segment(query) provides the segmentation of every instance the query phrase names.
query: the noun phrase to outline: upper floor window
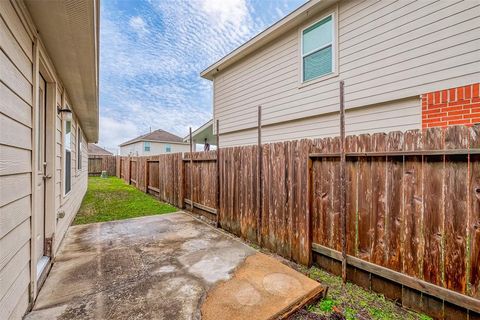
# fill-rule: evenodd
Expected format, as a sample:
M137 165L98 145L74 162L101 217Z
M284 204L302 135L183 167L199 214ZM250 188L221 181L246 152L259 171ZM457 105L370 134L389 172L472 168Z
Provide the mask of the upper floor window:
M171 146L172 145L168 144L166 145L165 146L165 152L170 153L168 152L173 152L171 150Z
M334 58L333 33L333 16L331 14L325 18L308 27L302 31L302 66L303 72L302 77L303 81L311 80L333 72L334 65L333 56Z
M145 152L149 152L150 150L150 142L146 141L144 143L144 150Z

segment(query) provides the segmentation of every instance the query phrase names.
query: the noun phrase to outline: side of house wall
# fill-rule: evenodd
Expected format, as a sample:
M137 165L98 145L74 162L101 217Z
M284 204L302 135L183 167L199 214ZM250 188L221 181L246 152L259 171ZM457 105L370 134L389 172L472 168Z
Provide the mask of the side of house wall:
M78 127L81 126L74 115L72 120L71 153L71 191L67 194L64 193L65 188L64 181L65 155L64 142L64 122L59 114L57 117L56 154L57 164L56 162L55 195L55 210L58 214L62 212L65 214L63 218L57 220L55 237L60 237L54 241L54 251L57 251L66 232L68 227L74 218L80 206L88 184L88 153L86 140L80 128L81 136L79 141L78 134ZM78 167L78 144L81 139L81 168Z
M379 132L391 130L391 123L395 120L395 126L394 130L406 131L412 129L417 129L421 127L421 110L419 106L421 102L420 97L412 97L404 99L362 108L348 109L346 112L346 133L349 135L354 135ZM330 113L324 115L264 126L262 128L262 143L268 143L306 138L321 138L339 135L339 113ZM258 129L254 128L236 132L220 134L220 145L227 147L241 145L250 145L258 143L257 137Z
M308 118L317 117L316 122L328 121L339 108L339 80L345 80L345 104L347 109L364 108L367 122L376 122L377 131L406 130L405 122L399 123L394 116L383 118L386 109L396 104L398 99L417 98L424 93L443 89L460 87L477 82L480 71L480 40L478 36L480 25L479 2L471 1L454 2L378 1L355 1L342 1L337 5L311 18L303 24L217 74L214 79L214 118L220 120L221 146L230 146L234 138L250 140L248 131L257 126L257 106L262 105L262 123L281 134L288 122L298 121L295 137L323 136L324 128L314 132L300 124L309 123ZM338 52L336 62L338 69L333 75L301 84L301 30L330 13L334 14L337 25L335 38ZM408 129L422 127L417 118L409 123ZM417 104L415 114L421 114L421 103Z
M34 59L33 52L33 36L25 26L13 5L7 1L0 1L0 134L0 289L0 319L6 319L23 315L29 302L30 264L30 250L32 203L32 136L33 120L32 116L33 104L33 75L32 68Z
M153 143L152 141L151 146L151 151L149 152L144 152L143 155L152 155L165 154L166 152L166 146L170 144L171 150L170 154L171 153L184 152L190 151L189 147L190 148L188 144L167 143Z
M181 152L185 152L189 151L189 144L166 143L154 142L150 142L150 151L148 152L144 151L144 141L141 141L120 147L120 154L123 156L143 156L165 154L166 145L171 145L171 153Z
M34 132L37 115L35 82L36 76L33 72L40 70L38 52L48 59L46 51L41 44L41 40L36 40L31 20L21 1L0 1L0 162L0 319L21 319L27 309L36 290L35 264L32 260L32 226L35 214L34 185L36 170L34 163L36 149ZM74 114L72 124L72 191L66 196L62 196L64 162L63 135L63 124L60 114L53 123L47 123L47 137L53 134L52 159L54 151L56 160L51 169L54 190L51 194L51 202L56 204L51 208L47 207L46 218L51 218L46 237L54 236L54 253L58 248L62 239L81 202L87 186L88 166L87 143L82 133L82 169L77 168L77 129L79 125ZM51 114L56 114L55 106L64 106L64 98L68 95L63 89L61 81L55 73L53 61L50 71L54 80L49 85L50 102ZM59 211L65 211L65 218L56 220L56 217Z

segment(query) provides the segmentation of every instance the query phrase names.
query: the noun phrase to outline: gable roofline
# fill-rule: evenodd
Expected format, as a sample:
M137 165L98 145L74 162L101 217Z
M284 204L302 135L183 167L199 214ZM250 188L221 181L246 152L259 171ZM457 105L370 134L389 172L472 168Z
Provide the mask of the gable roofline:
M184 144L183 139L180 137L161 129L157 129L157 130L141 135L135 138L122 143L119 145L120 147L132 144L138 142L148 141L149 142L167 143L180 144Z
M257 35L222 58L204 70L200 73L201 77L209 80L213 80L213 76L253 52L257 50L286 32L298 26L309 18L336 3L339 0L311 0L306 3Z
M169 141L146 139L137 139L139 140L132 141L128 141L121 144L120 147L132 144L139 142L147 142L158 143L175 144L182 145L186 145L190 144L188 142L180 141L181 142L175 141Z
M113 153L97 145L92 143L88 143L88 148L87 146L88 151L88 155L94 155L92 156L99 155L113 155Z

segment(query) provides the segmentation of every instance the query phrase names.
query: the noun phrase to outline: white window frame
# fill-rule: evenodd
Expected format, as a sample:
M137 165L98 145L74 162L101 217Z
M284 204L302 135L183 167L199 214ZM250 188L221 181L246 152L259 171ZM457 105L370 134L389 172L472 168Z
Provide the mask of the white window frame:
M144 141L143 144L143 151L146 152L151 152L151 142L149 141ZM148 147L148 150L145 149Z
M63 165L62 163L63 169L63 180L62 189L63 197L65 197L71 193L72 189L72 152L71 147L72 143L71 139L73 123L73 115L70 119L66 119L65 116L61 116L63 117L62 122L62 132L63 138L62 136L63 144ZM70 153L70 188L67 193L66 190L66 176L67 178L66 172L67 174L66 165L67 152L66 137L66 130L67 122L70 122L70 145L68 149ZM69 106L67 104L66 108L71 110Z
M337 9L335 9L317 19L311 23L304 27L299 29L298 35L300 39L299 44L299 61L300 65L299 70L300 70L299 79L299 88L315 83L329 79L338 76L338 52L337 48L338 38L337 40L338 34ZM329 17L330 15L332 19L332 42L324 46L306 54L303 54L303 31L311 27L321 21ZM320 50L330 45L332 46L332 72L325 74L309 80L304 80L304 63L303 61L304 57L314 52L315 52Z
M170 144L165 144L165 153L172 153L172 145ZM171 149L169 150L171 151L167 151L167 148Z

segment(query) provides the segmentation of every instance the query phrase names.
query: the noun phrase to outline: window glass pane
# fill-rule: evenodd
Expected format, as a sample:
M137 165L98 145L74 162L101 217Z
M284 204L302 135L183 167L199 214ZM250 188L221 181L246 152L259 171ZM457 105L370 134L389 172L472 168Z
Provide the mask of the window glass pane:
M323 49L313 53L305 57L303 61L303 77L304 81L310 80L315 78L332 72L332 45Z
M71 150L71 121L69 120L67 120L65 126L65 148L69 150Z
M333 17L329 16L314 25L303 31L303 54L307 54L328 44L332 42L332 18Z
M67 194L71 189L71 152L67 150L66 149L65 158L65 194Z
M150 151L150 142L144 142L144 151Z
M77 159L78 169L82 169L82 141L81 132L80 128L78 128L77 133L77 140L78 140L77 144L78 148L77 153Z
M72 124L71 120L65 120L65 135L64 139L65 155L65 168L64 166L65 174L65 194L66 194L70 191L71 187L71 164L72 160L71 155L71 134Z
M165 148L165 152L171 152L171 145L166 145Z

